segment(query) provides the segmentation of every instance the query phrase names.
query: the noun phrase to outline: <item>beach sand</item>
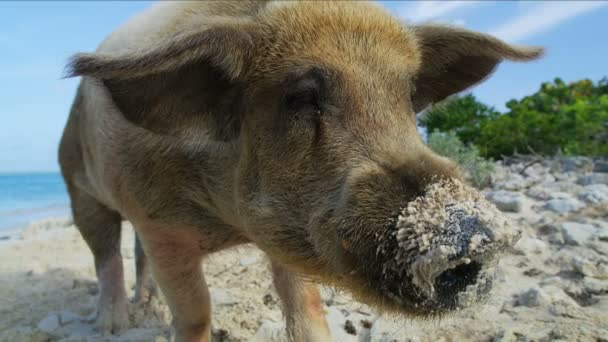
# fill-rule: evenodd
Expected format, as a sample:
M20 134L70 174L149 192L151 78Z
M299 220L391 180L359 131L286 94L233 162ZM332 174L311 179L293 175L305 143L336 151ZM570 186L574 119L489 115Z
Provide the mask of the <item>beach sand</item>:
M585 186L576 183L575 177L568 181L554 179L550 184L543 180L542 188L525 183L530 177L511 177L507 172L494 188L484 191L487 196L494 199L524 231L524 235L515 247L502 258L492 295L487 303L454 313L439 320L419 321L380 315L371 308L352 300L348 295L322 286L321 290L326 306L326 315L335 341L550 341L555 340L608 341L608 206L598 189L608 190L604 184ZM149 308L130 306L131 328L119 335L101 336L92 325L98 292L92 256L76 228L67 217L34 222L18 235L0 241L0 341L169 341L170 313L162 301L156 302ZM213 301L213 325L215 338L219 341L284 341L284 325L277 296L272 285L268 264L262 253L253 247L244 246L212 255L203 265ZM122 243L126 283L129 296L133 296L134 274L133 231L129 223L125 221ZM511 206L501 196L515 198L517 203ZM590 192L597 201L582 202ZM514 179L524 185L517 191L513 185ZM571 201L572 207L563 206L565 200Z

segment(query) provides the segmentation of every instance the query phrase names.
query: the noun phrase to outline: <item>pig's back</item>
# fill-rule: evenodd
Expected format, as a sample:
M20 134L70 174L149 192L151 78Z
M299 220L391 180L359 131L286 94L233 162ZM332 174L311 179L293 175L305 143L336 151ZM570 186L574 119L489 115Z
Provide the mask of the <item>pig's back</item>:
M229 18L246 18L254 16L262 8L266 5L267 1L170 1L166 2L158 2L139 14L134 16L112 33L98 46L97 53L118 54L125 51L146 49L153 47L156 43L176 34L193 30L199 30L207 26L211 27L216 23L223 21Z

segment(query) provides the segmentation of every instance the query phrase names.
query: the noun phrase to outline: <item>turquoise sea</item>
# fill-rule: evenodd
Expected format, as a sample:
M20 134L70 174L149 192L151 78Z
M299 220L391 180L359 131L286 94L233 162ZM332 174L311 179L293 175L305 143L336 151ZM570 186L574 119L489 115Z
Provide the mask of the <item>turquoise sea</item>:
M25 226L32 221L47 217L58 216L65 216L70 214L69 203L69 198L62 178L59 173L0 173L0 232L13 230L21 228Z

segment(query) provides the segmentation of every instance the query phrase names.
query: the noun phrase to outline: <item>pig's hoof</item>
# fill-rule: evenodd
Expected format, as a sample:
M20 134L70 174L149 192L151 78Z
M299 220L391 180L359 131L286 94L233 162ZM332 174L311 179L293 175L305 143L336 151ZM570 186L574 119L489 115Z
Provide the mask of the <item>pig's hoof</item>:
M122 300L115 303L109 303L100 306L95 323L97 330L104 335L113 334L118 334L125 330L129 327L129 318L126 300Z
M147 284L149 285L139 287L135 289L135 294L132 303L137 306L145 306L153 301L153 299L158 299L158 292L157 287L153 284Z

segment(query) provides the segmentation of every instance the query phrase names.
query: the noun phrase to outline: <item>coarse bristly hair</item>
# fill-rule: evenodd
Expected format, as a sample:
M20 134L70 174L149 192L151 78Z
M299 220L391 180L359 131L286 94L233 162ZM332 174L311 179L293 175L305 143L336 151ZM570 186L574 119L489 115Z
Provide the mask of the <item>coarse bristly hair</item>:
M75 55L68 64L68 76L83 76L60 145L59 157L63 176L69 191L75 220L101 268L118 248L121 216L131 221L151 259L167 267L158 271L168 288L199 289L203 281L174 277L174 273L199 274L198 261L209 253L251 241L283 269L347 289L364 302L410 315L437 315L419 306L414 283L396 296L388 296L386 288L410 282L408 272L396 273L387 281L382 272L388 258L404 247L394 235L385 255L378 255L378 236L396 229L398 211L424 194L437 178L463 179L458 166L428 149L416 131L415 112L486 79L503 60L525 61L539 57L543 49L512 46L486 34L440 25L406 25L373 2L212 1L160 3L113 32L95 52ZM205 303L191 301L186 291L168 292L171 300L201 308ZM300 277L294 276L282 290L290 294L307 287ZM433 235L442 236L441 223L422 232L438 230ZM111 227L101 235L97 227ZM306 308L306 301L292 305Z

